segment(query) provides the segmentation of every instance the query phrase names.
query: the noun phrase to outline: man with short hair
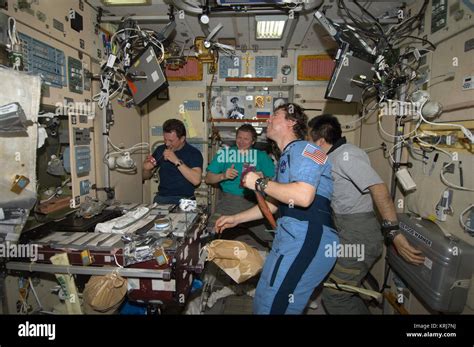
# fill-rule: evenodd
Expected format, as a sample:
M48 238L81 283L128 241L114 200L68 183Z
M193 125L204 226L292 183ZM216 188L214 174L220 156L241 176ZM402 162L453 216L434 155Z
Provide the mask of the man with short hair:
M231 214L240 212L254 206L256 201L254 192L246 188L241 185L241 180L246 171L252 170L261 173L265 176L273 177L275 169L275 165L269 155L264 151L253 148L257 140L257 133L254 127L250 124L243 124L237 129L235 146L222 148L216 154L207 168L207 173L204 180L208 184L219 184L221 191L216 208L216 213Z
M332 192L331 168L324 153L320 148L305 141L307 130L307 116L297 104L286 104L277 108L267 122L267 137L275 141L281 151L275 178L263 178L253 171L244 176L244 187L264 193L270 200L268 204L272 213L279 211L276 233L271 250L266 259L255 294L253 306L255 314L299 314L303 312L314 289L322 282L333 266L336 259L333 255L327 255L328 248L337 247L338 237L331 225L330 200ZM263 218L259 205L231 216L221 216L216 222L216 229L219 233L228 228L232 228L239 224Z
M234 97L230 100L233 105L231 109L228 112L228 118L231 119L243 119L244 117L245 109L239 106L238 101L239 103L239 99L238 97Z
M337 118L332 115L323 115L313 118L309 123L311 140L327 154L332 165L332 174L334 181L334 191L331 203L335 225L339 233L342 246L350 246L354 250L358 245L363 251L362 257L345 254L338 258L335 267L330 276L332 280L340 284L359 286L377 259L382 254L383 235L380 231L381 227L374 212L373 204L375 204L383 220L382 231L389 241L393 243L400 255L407 261L413 264L422 264L424 259L420 252L412 247L404 236L399 232L396 210L386 185L371 166L368 155L361 149L351 144L346 143L346 138L342 136L341 126ZM369 310L360 297L343 291L325 288L322 294L323 303L329 314L370 314ZM350 247L341 247L342 250Z
M178 204L181 198L190 199L194 198L194 189L201 184L203 159L201 152L186 142L186 130L182 121L175 119L168 119L163 125L163 130L164 144L158 147L152 155L148 156L143 165L143 179L150 179L153 175L153 171L158 168L159 172L160 181L157 194L154 199L154 202L162 204Z

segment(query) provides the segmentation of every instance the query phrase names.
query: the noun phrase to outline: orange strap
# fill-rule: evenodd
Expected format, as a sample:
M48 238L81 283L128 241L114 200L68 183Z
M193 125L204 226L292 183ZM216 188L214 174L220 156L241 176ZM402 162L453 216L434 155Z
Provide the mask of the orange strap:
M255 191L256 196L258 204L259 207L262 213L268 221L274 230L276 229L276 222L273 215L270 210L268 205L264 198L262 193L257 191Z

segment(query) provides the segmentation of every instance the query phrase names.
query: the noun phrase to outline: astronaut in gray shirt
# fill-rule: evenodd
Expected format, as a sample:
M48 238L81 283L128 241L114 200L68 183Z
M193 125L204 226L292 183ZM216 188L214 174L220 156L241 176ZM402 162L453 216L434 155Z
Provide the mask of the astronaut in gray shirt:
M416 265L423 264L424 258L420 251L412 247L404 236L399 232L396 210L386 185L371 166L369 158L365 152L352 144L348 144L342 134L341 126L337 118L331 115L322 115L312 119L309 123L311 140L325 151L332 164L332 174L334 182L334 190L332 200L333 218L340 237L340 242L342 246L339 250L337 262L330 276L331 280L338 283L359 286L375 262L381 256L384 236L395 246L398 252L406 261ZM322 295L323 304L330 314L369 314L370 312L364 302L356 295L328 288L324 288ZM374 211L374 203L383 220L382 228L378 221Z

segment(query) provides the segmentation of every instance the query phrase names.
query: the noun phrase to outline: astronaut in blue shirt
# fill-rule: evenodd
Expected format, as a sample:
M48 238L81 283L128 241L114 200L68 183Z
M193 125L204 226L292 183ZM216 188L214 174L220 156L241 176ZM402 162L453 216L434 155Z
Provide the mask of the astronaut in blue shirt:
M303 312L313 291L324 279L333 267L336 260L335 252L339 239L333 226L331 217L330 200L333 190L330 165L325 154L318 146L302 140L306 136L307 126L307 117L297 104L286 104L277 108L268 121L267 137L275 141L281 153L275 177L271 180L259 177L255 172L248 173L244 178L244 187L266 193L267 202L272 213L279 211L276 234L272 249L266 259L256 291L253 305L255 314L299 314ZM221 232L238 224L262 218L260 207L256 206L250 209L231 216L221 216L216 222L216 231Z

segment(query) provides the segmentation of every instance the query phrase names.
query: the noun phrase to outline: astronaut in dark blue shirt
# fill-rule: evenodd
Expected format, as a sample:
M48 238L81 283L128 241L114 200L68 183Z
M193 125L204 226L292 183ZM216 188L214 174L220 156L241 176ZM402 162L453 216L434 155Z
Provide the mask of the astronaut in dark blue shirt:
M203 158L200 151L186 142L186 132L184 124L180 120L174 119L168 119L163 125L163 130L164 144L156 148L153 154L148 157L143 164L143 179L148 179L152 177L154 169L159 168L159 173L160 181L157 194L153 201L162 204L177 204L181 198L189 199L194 198L194 189L201 184Z
M281 151L275 178L260 178L255 172L248 173L244 178L244 187L266 193L267 202L272 213L279 212L275 237L272 248L266 259L256 291L253 305L255 314L299 314L303 312L313 291L324 279L333 267L336 260L335 249L338 245L339 239L333 226L331 217L330 200L333 189L330 164L325 154L318 146L302 140L306 136L307 126L307 117L297 104L286 104L277 108L268 121L267 137L275 141ZM216 222L216 231L221 232L238 224L262 218L262 211L256 206L250 209L231 216L221 216Z

